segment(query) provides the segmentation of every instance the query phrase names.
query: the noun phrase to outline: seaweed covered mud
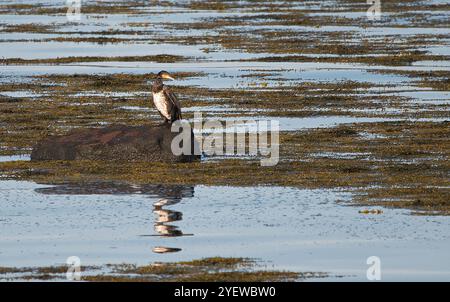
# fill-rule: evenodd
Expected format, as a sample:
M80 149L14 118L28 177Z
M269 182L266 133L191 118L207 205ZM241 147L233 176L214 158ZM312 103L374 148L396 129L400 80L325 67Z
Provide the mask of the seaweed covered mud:
M214 257L195 260L172 263L156 263L140 266L132 264L107 264L103 267L95 266L91 266L83 267L80 276L80 281L102 282L228 282L232 281L237 282L263 282L298 281L310 278L322 278L328 275L325 273L318 273L310 272L298 273L285 271L261 270L260 265L254 259L242 258L230 258ZM51 280L56 281L65 280L68 266L62 265L61 266L41 267L0 267L0 280L15 281L28 281Z
M336 211L348 206L357 207L346 219L350 222L364 215L375 221L396 213L409 214L410 219L426 223L438 218L441 227L445 226L450 212L450 124L450 12L450 5L444 1L381 1L381 13L374 17L367 14L371 6L363 0L296 1L192 1L83 1L79 20L68 20L66 1L28 1L22 4L0 0L0 182L18 181L57 185L75 184L81 186L96 182L116 182L140 186L148 184L208 187L225 186L248 188L289 188L349 193L343 199L331 197ZM160 118L152 104L150 83L160 70L168 70L177 80L169 84L181 102L183 118L192 123L199 112L208 120L277 120L280 125L280 156L277 166L260 167L260 156L204 155L201 162L169 164L142 162L87 161L29 161L33 145L47 136L65 134L77 128L101 127L114 124L140 125L160 123ZM212 256L202 251L182 258L168 258L167 270L186 273L170 275L169 280L209 280L203 268L192 271L176 261ZM252 280L297 280L299 275L268 276L247 276ZM130 276L93 274L89 280L123 281ZM129 272L138 279L153 280L153 266L148 274ZM278 228L283 222L265 222L264 227ZM146 272L143 261L132 270ZM219 274L216 280L228 280L228 273ZM315 271L330 271L319 266ZM339 275L341 267L332 272ZM44 269L52 263L42 263ZM284 200L282 195L273 198Z

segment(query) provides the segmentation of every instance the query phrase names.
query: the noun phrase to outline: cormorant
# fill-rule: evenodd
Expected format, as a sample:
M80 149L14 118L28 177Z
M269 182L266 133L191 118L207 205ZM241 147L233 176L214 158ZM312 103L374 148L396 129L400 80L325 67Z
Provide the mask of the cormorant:
M152 89L153 101L157 110L163 118L165 123L171 123L182 118L181 115L181 107L179 102L177 98L173 92L163 83L163 79L168 79L175 80L167 71L160 71L152 85Z

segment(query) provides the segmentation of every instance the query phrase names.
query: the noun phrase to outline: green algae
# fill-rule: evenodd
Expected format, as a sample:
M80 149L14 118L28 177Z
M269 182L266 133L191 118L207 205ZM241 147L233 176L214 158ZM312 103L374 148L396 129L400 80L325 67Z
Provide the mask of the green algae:
M300 281L309 278L320 278L327 277L328 273L318 272L298 272L282 271L262 269L260 263L254 259L244 258L235 258L213 257L189 261L177 262L159 262L141 266L133 264L108 264L104 266L93 266L81 267L81 281L104 282L195 282L251 282ZM67 266L53 266L49 267L27 267L23 268L11 267L0 267L0 278L12 281L27 280L60 280L64 279L68 268Z

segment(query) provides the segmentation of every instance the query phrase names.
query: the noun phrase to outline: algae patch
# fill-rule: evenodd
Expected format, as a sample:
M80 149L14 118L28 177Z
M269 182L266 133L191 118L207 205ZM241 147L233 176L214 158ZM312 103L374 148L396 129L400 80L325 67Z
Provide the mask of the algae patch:
M328 273L318 272L296 272L269 270L264 268L256 260L247 258L232 258L214 257L188 261L171 263L165 262L160 262L142 266L131 264L108 264L101 267L97 266L81 267L81 281L104 282L216 282L251 282L300 281L309 278L321 278L328 277ZM51 266L53 267L18 268L0 267L0 279L12 281L29 280L52 280L56 281L64 279L67 270L67 266Z

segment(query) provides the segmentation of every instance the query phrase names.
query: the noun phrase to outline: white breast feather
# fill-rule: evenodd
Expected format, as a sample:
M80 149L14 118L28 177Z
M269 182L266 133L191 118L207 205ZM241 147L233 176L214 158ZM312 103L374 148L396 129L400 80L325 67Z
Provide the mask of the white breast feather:
M165 117L170 120L171 118L169 111L169 107L165 100L164 93L162 90L161 92L155 93L153 93L153 100L156 107L161 114Z

